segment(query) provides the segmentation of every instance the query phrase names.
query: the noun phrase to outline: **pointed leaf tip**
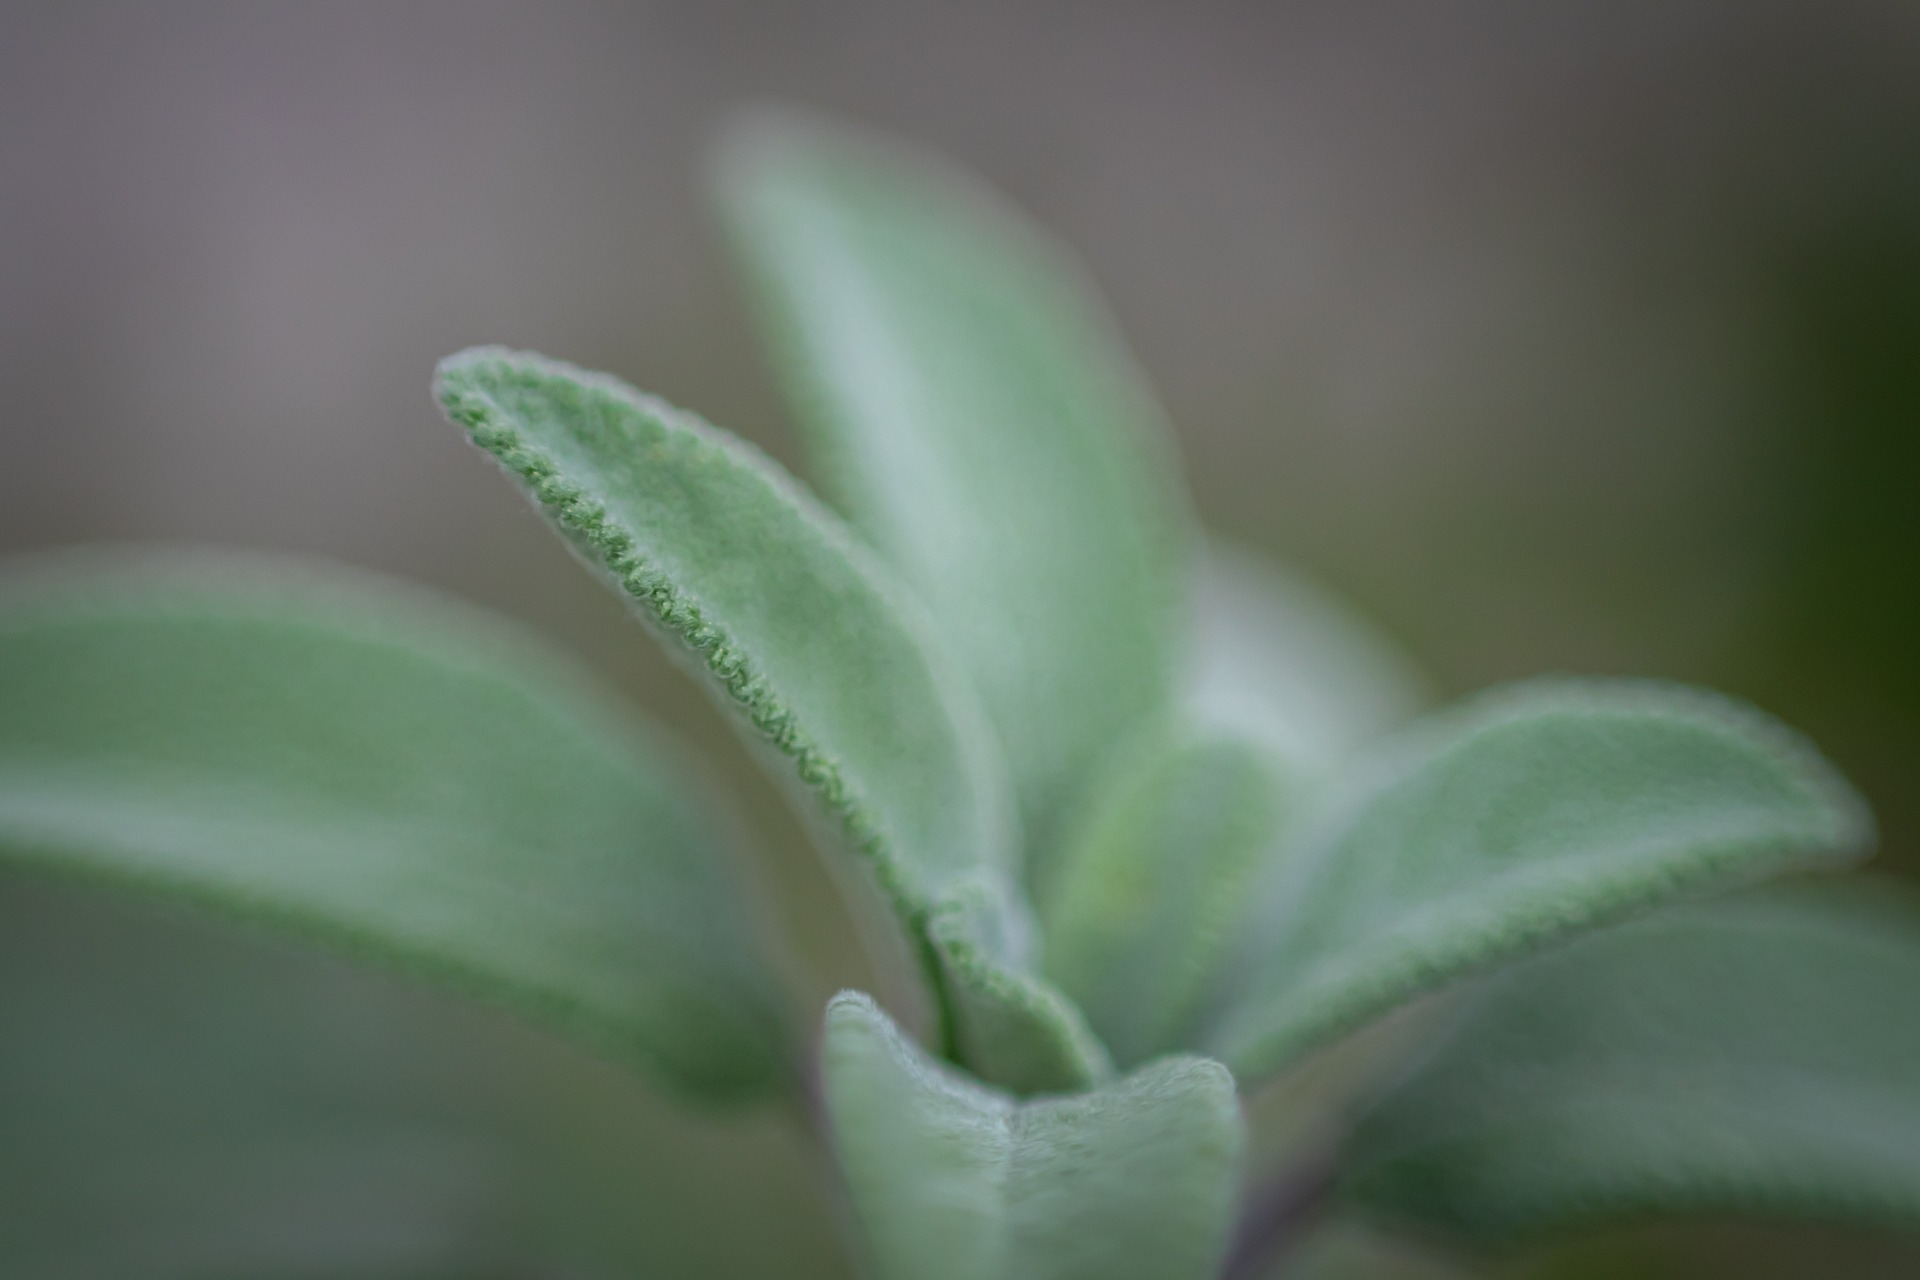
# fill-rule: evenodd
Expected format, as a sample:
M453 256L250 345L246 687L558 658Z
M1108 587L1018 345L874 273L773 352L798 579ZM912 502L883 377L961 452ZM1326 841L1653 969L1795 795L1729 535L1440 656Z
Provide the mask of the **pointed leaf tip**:
M949 1005L963 1057L978 1073L1019 1089L1075 1087L1090 1082L1102 1060L1071 1006L1010 956L975 954L966 941L933 936L932 921L984 886L991 891L966 908L971 928L996 938L1021 932L1025 910L1015 886L1019 851L1004 761L970 686L946 657L917 603L896 586L887 568L771 461L733 437L615 380L540 357L488 348L462 353L442 365L437 388L447 412L526 489L577 550L637 606L643 619L706 675L717 696L788 760L792 776L868 862L930 964L929 981Z
M829 497L924 602L981 695L1011 761L1024 819L1038 851L1045 853L1055 818L1114 739L1165 703L1173 685L1187 537L1185 505L1162 417L1081 272L1059 247L978 180L900 144L794 113L756 113L733 131L718 167L720 200Z
M1677 907L1610 929L1491 978L1438 1052L1361 1120L1348 1152L1343 1194L1381 1219L1506 1247L1551 1234L1653 1218L1738 1216L1920 1233L1920 912L1906 894L1851 884L1814 890L1808 885Z
M1794 867L1844 864L1865 854L1871 844L1871 819L1855 792L1797 734L1749 707L1701 691L1647 682L1552 680L1514 686L1416 724L1354 771L1346 800L1274 886L1247 945L1253 972L1209 1041L1240 1072L1260 1075L1417 994L1680 895L1738 885Z
M1006 868L1014 854L1004 775L980 715L911 608L846 531L772 462L743 442L614 379L533 354L479 347L443 362L436 387L446 413L519 482L588 563L605 575L673 649L688 657L723 701L789 761L796 779L872 861L882 882L909 919L924 915L945 884L988 867Z

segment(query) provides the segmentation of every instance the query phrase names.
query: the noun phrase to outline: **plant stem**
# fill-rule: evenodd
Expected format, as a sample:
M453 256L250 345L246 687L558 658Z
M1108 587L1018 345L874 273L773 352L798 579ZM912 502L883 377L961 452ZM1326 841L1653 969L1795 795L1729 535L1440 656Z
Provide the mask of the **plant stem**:
M1328 1141L1278 1174L1250 1198L1243 1210L1233 1240L1219 1274L1221 1280L1253 1280L1270 1272L1276 1263L1297 1249L1328 1198L1336 1168L1336 1145Z

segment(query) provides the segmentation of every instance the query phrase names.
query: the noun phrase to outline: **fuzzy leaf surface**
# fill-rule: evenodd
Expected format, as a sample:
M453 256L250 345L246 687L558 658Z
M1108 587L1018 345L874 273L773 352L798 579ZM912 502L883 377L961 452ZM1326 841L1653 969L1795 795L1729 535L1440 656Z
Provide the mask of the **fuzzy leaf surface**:
M776 983L762 962L727 872L728 840L707 821L685 768L589 678L494 618L388 584L264 559L205 557L42 575L0 593L0 859L183 900L308 936L381 964L439 979L557 1026L697 1097L746 1098L780 1084L793 1065Z
M940 1067L911 1044L867 997L845 992L829 1005L824 1049L826 1102L845 1181L879 1275L888 1280L1189 1280L1210 1274L1224 1250L1235 1204L1244 1132L1231 1078L1220 1064L1193 1058L1166 1059L1092 1093L1020 1103Z
M1674 909L1599 933L1494 978L1438 1054L1363 1121L1350 1147L1346 1194L1381 1217L1490 1244L1514 1244L1546 1233L1650 1217L1738 1215L1920 1232L1920 908L1847 890L1800 896L1778 891Z
M1624 681L1540 681L1497 692L1412 727L1356 771L1347 797L1297 856L1283 865L1253 943L1250 980L1219 1021L1208 1043L1242 1075L1265 1075L1332 1037L1421 993L1643 907L1693 891L1739 884L1795 866L1841 863L1866 852L1872 830L1862 802L1811 748L1776 722L1729 700L1682 688Z
M865 856L908 923L918 926L944 890L957 883L1012 872L1011 798L989 732L963 681L937 657L932 640L862 546L771 461L743 442L616 380L529 354L484 347L451 358L442 364L437 387L443 408L524 488L585 559L604 574L755 734L790 762L791 773Z
M1087 1019L1123 1068L1189 1041L1226 956L1249 889L1301 798L1289 793L1293 780L1277 754L1247 740L1205 730L1179 729L1150 735L1099 785L1086 818L1074 830L1043 896L1044 972L1086 1012Z
M438 389L448 414L524 486L587 561L601 570L750 730L773 747L828 819L867 860L925 955L961 1057L982 1075L1016 1089L1083 1087L1103 1070L1104 1058L1069 1005L1027 970L1032 920L1016 886L1016 824L1005 768L972 690L942 655L917 606L898 591L884 566L772 462L737 439L618 381L531 355L482 348L442 365ZM959 912L969 921L965 938L935 937L934 921Z
M1171 694L1185 557L1182 510L1160 414L1080 272L1045 236L976 179L890 142L792 117L763 116L738 131L721 164L720 194L829 496L923 600L979 690L1009 755L1029 832L1043 849L1056 811L1100 753Z

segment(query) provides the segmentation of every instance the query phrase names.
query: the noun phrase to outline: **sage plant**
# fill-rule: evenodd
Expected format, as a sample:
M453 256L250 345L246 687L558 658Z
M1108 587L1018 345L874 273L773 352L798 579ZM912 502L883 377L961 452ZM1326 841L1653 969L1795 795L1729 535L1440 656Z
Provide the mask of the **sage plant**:
M1777 874L1849 867L1872 844L1864 805L1807 743L1760 712L1709 692L1632 679L1537 679L1435 710L1398 650L1308 585L1200 532L1158 408L1080 273L1057 246L978 181L888 141L810 119L769 114L735 131L717 163L719 201L811 452L819 496L743 440L608 376L504 348L471 349L441 364L438 402L656 638L700 678L798 808L825 857L872 884L898 938L906 1012L854 991L802 1008L739 885L738 823L686 753L563 658L494 619L406 588L259 558L167 557L19 576L0 602L0 860L226 915L518 1012L705 1111L782 1106L818 1138L855 1258L884 1280L1178 1280L1282 1273L1326 1224L1473 1254L1639 1217L1752 1215L1905 1231L1920 1225L1920 915L1892 888L1844 878L1753 888Z

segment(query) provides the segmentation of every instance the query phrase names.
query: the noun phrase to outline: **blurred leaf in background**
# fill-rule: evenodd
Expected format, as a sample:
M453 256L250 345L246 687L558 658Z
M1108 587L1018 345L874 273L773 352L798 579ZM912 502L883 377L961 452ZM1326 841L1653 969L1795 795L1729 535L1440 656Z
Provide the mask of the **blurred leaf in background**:
M1885 827L1884 869L1920 872L1920 428L1920 220L1906 177L1920 141L1920 27L1910 6L1875 0L1758 6L1735 0L1547 6L1513 0L1437 15L1398 4L1048 7L1007 0L950 8L825 0L772 13L668 0L627 6L288 8L9 3L0 14L0 550L109 537L183 537L316 552L402 573L538 623L690 736L742 794L788 927L830 986L869 983L846 921L785 814L690 685L633 640L619 611L434 421L420 372L443 353L485 338L570 353L709 411L788 461L796 453L704 227L693 175L714 124L746 98L794 97L918 137L983 168L1088 255L1178 423L1202 508L1247 540L1289 553L1397 627L1451 690L1541 668L1632 670L1729 686L1808 730L1867 791ZM612 1144L604 1184L632 1223L635 1267L676 1271L691 1240L751 1274L814 1275L840 1266L816 1207L784 1220L802 1158L765 1135L697 1132L597 1068L520 1033L452 1032L456 1060L403 1069L428 1003L336 974L279 1003L168 975L179 923L55 899L3 882L6 1025L43 1026L35 985L90 1003L88 1019L0 1042L0 1058L72 1060L115 1046L73 1089L123 1091L94 1117L177 1139L204 1126L205 1109L137 1116L157 1083L201 1068L170 1022L333 1076L312 1111L368 1097L421 1140L395 1147L393 1191L428 1207L420 1237L388 1235L358 1188L337 1191L351 1262L414 1258L459 1274L491 1245L560 1227L496 1214L497 1093L519 1098L553 1068L573 1124ZM1809 1233L1676 1229L1619 1234L1519 1269L1532 1277L1913 1275L1912 1253ZM274 1177L207 1177L258 1193L259 1252L180 1262L186 1275L252 1274L274 1256ZM96 1273L122 1242L50 1235L47 1255ZM724 1189L751 1207L720 1234L692 1208ZM277 972L276 953L223 938L213 960ZM273 1022L197 1008L200 998L293 1017L284 1038ZM145 1003L122 1010L105 992L129 981ZM221 1095L244 1101L253 1086L220 1075ZM154 1175L190 1202L183 1169Z

